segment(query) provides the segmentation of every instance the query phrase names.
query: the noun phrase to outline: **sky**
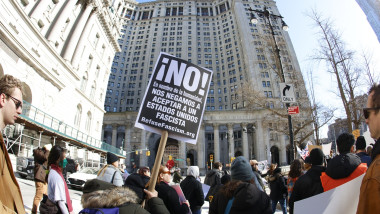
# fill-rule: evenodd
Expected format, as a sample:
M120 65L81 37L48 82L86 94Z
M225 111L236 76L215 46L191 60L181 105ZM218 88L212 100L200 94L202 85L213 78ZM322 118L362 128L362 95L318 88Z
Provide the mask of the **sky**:
M372 55L372 61L379 61L380 57L380 44L374 32L368 22L364 13L355 0L277 0L277 6L286 23L289 27L288 31L300 65L302 73L304 74L304 80L308 70L312 69L313 73L313 81L315 88L317 101L326 106L334 107L338 109L335 113L336 117L345 118L343 107L341 100L333 93L337 91L336 83L331 74L327 73L323 63L317 64L309 59L318 47L318 42L316 34L317 30L313 24L312 20L307 16L313 8L325 18L329 18L333 21L335 28L341 33L342 38L350 49L358 53L364 51ZM362 94L368 91L369 86L365 84L361 85L359 93ZM380 63L374 63L373 68L379 76L380 72ZM321 137L327 137L327 125L321 131Z

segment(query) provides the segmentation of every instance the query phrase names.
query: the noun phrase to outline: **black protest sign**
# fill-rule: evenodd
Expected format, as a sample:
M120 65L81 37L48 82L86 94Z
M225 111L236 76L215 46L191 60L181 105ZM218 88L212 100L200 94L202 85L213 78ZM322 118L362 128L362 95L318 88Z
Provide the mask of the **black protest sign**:
M198 66L186 61L164 53L161 53L158 59L153 72L138 115L135 126L147 130L160 134L162 129L169 131L169 137L191 143L196 143L199 127L202 120L206 100L212 75L212 71Z

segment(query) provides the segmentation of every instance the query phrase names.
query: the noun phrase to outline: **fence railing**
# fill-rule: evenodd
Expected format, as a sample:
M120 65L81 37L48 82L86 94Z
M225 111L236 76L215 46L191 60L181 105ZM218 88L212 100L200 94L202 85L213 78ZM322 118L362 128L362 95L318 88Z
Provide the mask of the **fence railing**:
M108 144L85 133L79 130L48 114L27 102L23 100L23 110L20 116L26 120L30 121L39 125L49 130L60 134L68 138L71 138L84 144L93 147L100 149L98 150L103 150L118 154L119 155L123 155L123 151L120 149Z

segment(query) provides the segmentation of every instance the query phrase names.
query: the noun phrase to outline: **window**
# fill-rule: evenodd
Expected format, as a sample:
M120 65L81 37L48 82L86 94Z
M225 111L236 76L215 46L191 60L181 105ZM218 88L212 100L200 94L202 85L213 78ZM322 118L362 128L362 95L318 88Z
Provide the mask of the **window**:
M82 108L80 104L78 104L77 107L77 109L74 120L74 125L78 127L80 126L81 116L82 112Z
M81 91L85 91L88 79L88 73L87 70L82 78L81 86L80 87Z
M85 126L85 130L89 132L91 128L92 116L91 112L89 111L87 114L87 118Z

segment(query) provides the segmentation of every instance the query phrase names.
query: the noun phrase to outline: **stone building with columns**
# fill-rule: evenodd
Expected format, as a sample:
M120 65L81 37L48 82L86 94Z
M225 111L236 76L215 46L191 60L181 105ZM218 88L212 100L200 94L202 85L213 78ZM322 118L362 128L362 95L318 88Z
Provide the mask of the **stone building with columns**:
M10 74L20 79L24 85L24 96L23 113L18 121L22 126L22 140L20 136L16 141L21 143L21 154L31 156L31 148L48 143L59 143L68 147L73 158L91 159L99 162L101 152L105 152L100 141L104 111L103 107L110 70L115 53L121 50L117 41L120 36L120 30L122 23L119 13L120 1L80 0L8 0L0 2L0 76Z
M250 158L283 164L289 164L289 138L286 133L287 127L287 118L277 116L276 111L286 112L285 104L280 102L280 79L278 59L274 53L272 34L266 21L261 17L258 24L252 24L250 8L263 11L264 7L274 14L280 14L274 0L203 0L197 1L160 0L141 3L126 1L121 15L126 18L122 30L122 37L118 40L122 52L116 53L111 71L104 107L106 112L103 123L103 140L109 144L127 151L126 165L133 163L152 166L160 136L134 128L135 119L157 59L160 52L165 52L214 71L210 86L202 128L196 145L187 144L169 139L164 157L164 163L170 154L181 168L187 164L198 165L204 171L210 164L210 155L214 156L214 161L229 163L232 157L243 155ZM311 108L300 68L288 33L281 29L281 19L273 19L272 23L276 42L280 50L281 65L284 71L285 82L293 84L297 103L291 104L300 106L301 113L294 117L294 127L305 127L295 132L295 141L307 138L312 139L312 127L308 121L311 117L306 109ZM150 157L145 154L146 150L150 150Z

